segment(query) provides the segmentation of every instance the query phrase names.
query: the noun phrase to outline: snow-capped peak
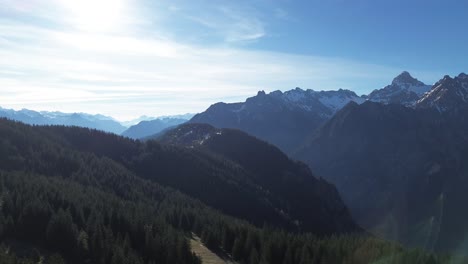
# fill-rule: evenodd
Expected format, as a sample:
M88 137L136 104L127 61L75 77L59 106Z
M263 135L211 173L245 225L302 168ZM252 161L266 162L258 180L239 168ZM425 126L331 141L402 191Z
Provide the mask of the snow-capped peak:
M292 102L297 102L302 100L305 99L307 90L305 91L298 87L295 88L295 89L288 91L287 91L284 93L283 94L284 98Z
M360 104L364 102L365 100L364 98L357 96L354 92L347 90L340 89L337 91L325 91L319 92L319 98L318 98L320 102L329 108L334 112L335 112L341 109L346 105L351 102L354 102Z
M427 85L413 77L406 70L399 75L393 79L392 84L385 87L381 89L375 90L368 95L368 100L382 103L386 104L395 103L402 104L408 106L414 106L417 101L426 93L431 89L431 85Z

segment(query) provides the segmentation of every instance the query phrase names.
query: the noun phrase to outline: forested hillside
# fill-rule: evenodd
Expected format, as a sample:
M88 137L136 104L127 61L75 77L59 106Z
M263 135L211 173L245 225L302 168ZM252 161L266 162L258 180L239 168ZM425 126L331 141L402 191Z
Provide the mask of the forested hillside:
M179 146L184 146L191 149L218 156L231 161L244 169L247 173L248 179L267 192L266 196L276 208L280 210L282 214L295 222L299 230L312 232L316 234L323 234L357 232L361 229L356 226L335 187L321 178L316 178L305 164L290 159L276 147L238 130L230 129L218 129L206 124L185 124L168 132L159 138L159 142Z
M407 251L397 245L361 234L321 237L311 234L294 234L268 227L258 228L244 221L227 216L176 190L159 185L154 179L144 179L115 161L105 156L83 151L86 143L96 144L107 135L86 129L53 127L33 127L5 120L0 120L0 236L1 242L0 263L200 263L199 259L191 253L188 238L193 233L199 236L209 248L226 251L241 263L269 263L273 264L308 263L367 263L377 261L386 261L390 263L441 263L449 261L448 257L433 256L416 250ZM75 145L64 140L72 134L83 134L94 135L88 140ZM143 145L115 137L129 151L137 149ZM107 145L102 142L101 150L119 155L117 144ZM90 141L95 135L97 142Z
M244 156L253 161L258 160L257 164L249 164L234 157L225 155L219 151L207 151L201 148L189 148L172 144L163 144L154 141L140 142L100 132L66 127L45 127L40 129L52 138L61 140L65 144L86 152L91 152L99 156L107 157L119 163L140 177L175 188L229 215L249 221L259 227L267 224L293 231L305 231L321 235L340 234L359 231L360 229L354 222L334 187L323 180L316 179L305 165L297 164L290 160L275 147L240 132L241 137L222 137L224 142L215 143L222 149L232 149L229 144L238 144L238 150L244 152ZM251 153L252 148L256 146L260 153ZM189 128L194 125L188 125L184 128Z

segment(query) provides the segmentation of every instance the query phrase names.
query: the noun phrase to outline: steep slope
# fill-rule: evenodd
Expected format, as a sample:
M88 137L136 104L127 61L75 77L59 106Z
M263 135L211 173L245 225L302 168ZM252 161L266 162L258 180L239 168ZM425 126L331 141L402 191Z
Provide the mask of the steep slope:
M407 106L414 106L418 100L422 98L426 92L427 92L431 89L431 85L427 85L416 79L412 77L409 73L405 71L393 79L392 84L381 89L375 90L368 95L367 98L368 100L385 104L401 104Z
M188 121L188 120L184 119L174 118L160 118L162 119L157 119L145 121L142 121L136 125L130 127L121 134L123 136L135 139L140 139L159 133L165 129L179 125Z
M350 103L339 112L319 130L306 146L293 156L306 162L319 174L336 185L357 221L364 226L389 238L398 239L406 243L431 249L448 250L456 250L464 246L463 241L468 233L468 214L464 209L468 196L465 191L468 187L468 167L464 161L468 159L468 138L463 130L446 121L445 117L433 109L413 109L398 105L385 105L369 102L360 105Z
M168 132L161 137L159 141L168 144L173 144L204 151L221 156L238 164L247 171L251 181L260 186L268 195L270 201L280 213L295 222L301 229L319 231L314 227L319 226L324 230L352 230L356 228L346 208L334 187L322 179L315 178L305 164L291 160L277 148L269 144L238 130L226 129L218 129L205 124L186 124Z
M263 91L241 103L226 104L224 103L218 103L211 106L203 113L196 115L189 121L193 123L206 123L219 128L233 128L240 129L246 132L270 143L274 144L284 151L288 153L300 145L306 136L327 120L338 110L347 103L351 101L363 102L364 98L358 97L355 93L346 90L317 92L312 90L304 90L298 88L284 93L277 91L267 94Z
M2 117L32 125L57 125L76 126L96 129L117 134L122 133L126 128L112 118L101 115L93 115L82 113L72 113L72 114L57 112L45 112L47 111L40 112L24 109L18 111L0 108L0 117Z

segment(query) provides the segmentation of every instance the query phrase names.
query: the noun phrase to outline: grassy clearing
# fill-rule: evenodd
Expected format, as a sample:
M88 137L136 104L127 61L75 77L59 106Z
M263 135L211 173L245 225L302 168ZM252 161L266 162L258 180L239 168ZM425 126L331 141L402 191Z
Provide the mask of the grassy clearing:
M199 237L194 236L190 239L191 247L192 251L198 256L202 259L202 263L205 264L236 264L236 262L232 261L233 260L228 257L230 256L225 256L218 254L215 253L204 246Z

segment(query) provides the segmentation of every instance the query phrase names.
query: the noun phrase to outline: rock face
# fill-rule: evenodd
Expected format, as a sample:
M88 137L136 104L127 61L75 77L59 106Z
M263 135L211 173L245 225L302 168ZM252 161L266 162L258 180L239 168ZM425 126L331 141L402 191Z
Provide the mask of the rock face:
M385 87L381 89L375 90L367 96L368 100L385 104L401 104L407 106L414 106L418 100L422 98L426 92L427 92L431 89L431 85L427 85L412 77L409 73L405 71L392 80L392 84Z

